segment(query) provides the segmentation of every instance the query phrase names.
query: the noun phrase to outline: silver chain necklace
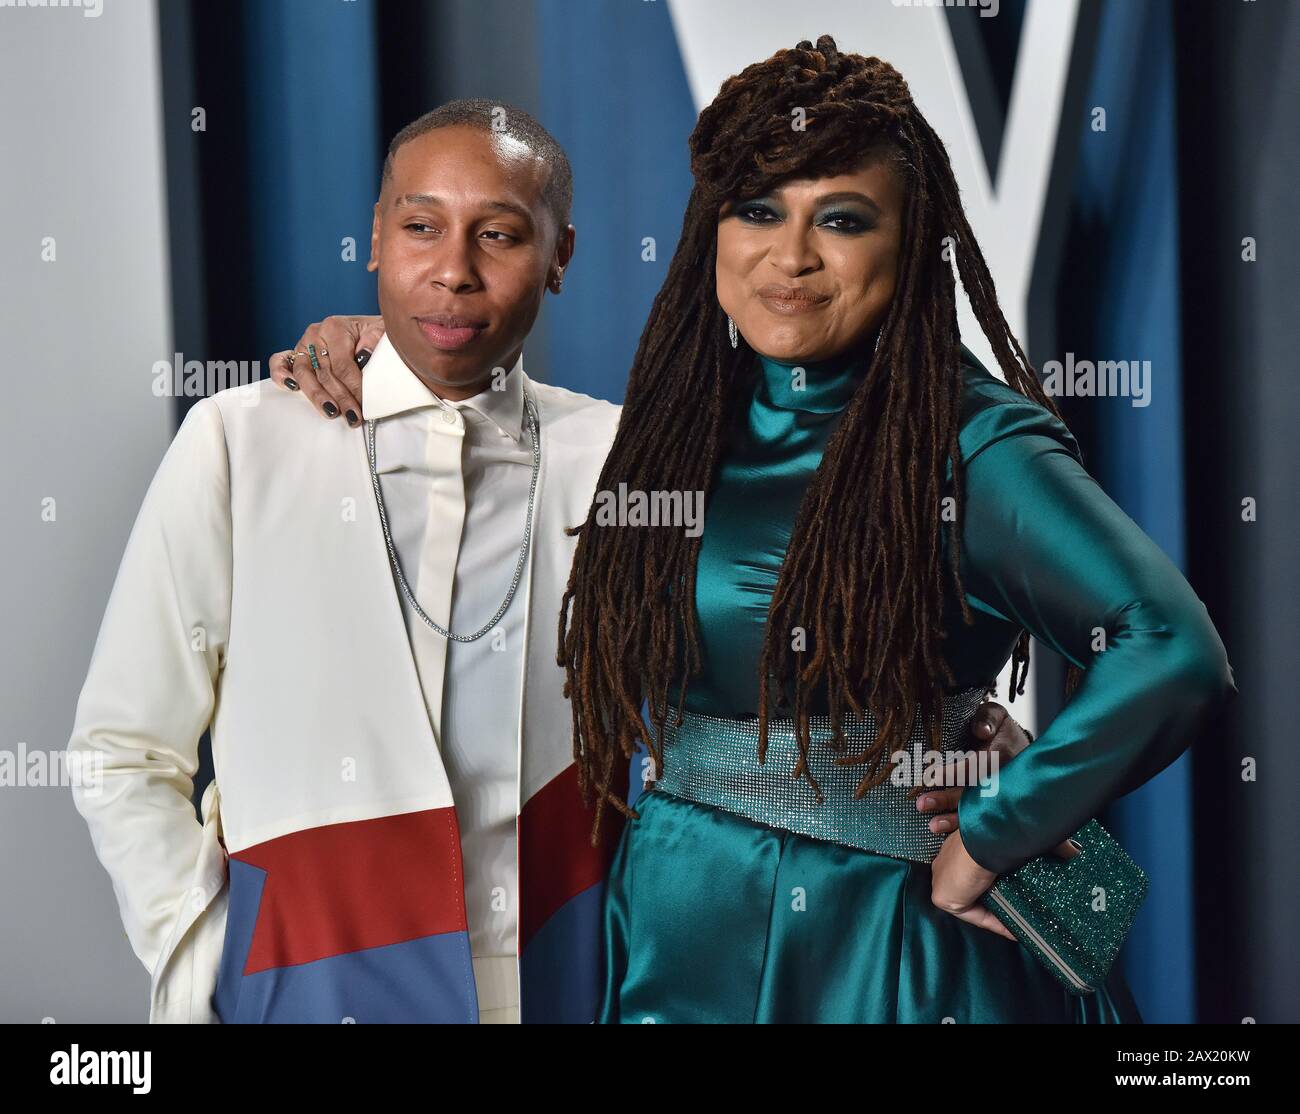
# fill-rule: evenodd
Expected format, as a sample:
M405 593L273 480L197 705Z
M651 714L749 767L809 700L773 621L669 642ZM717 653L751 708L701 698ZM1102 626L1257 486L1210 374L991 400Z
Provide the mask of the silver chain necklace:
M533 450L533 462L523 540L511 584L506 597L491 619L473 635L456 634L436 623L420 606L413 594L402 571L392 538L377 471L375 436L376 420L368 420L366 424L367 454L373 489L392 570L404 596L416 614L434 631L448 640L464 643L476 641L493 629L508 609L519 585L530 545L533 520L533 508L541 461L538 417L534 403L525 392L525 404Z

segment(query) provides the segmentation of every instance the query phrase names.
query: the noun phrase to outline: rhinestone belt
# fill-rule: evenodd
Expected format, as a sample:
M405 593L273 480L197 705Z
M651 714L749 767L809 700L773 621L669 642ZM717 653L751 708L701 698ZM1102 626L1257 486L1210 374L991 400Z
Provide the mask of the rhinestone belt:
M853 795L865 769L860 765L838 765L828 744L832 738L829 716L812 716L809 769L826 798L819 804L807 778L791 776L799 754L791 718L769 718L766 761L758 763L758 717L730 718L683 711L683 724L675 726L670 712L662 740L664 768L651 788L687 800L733 813L760 824L893 857L927 863L939 852L944 836L928 830L930 815L919 812L907 795L912 782L899 786L891 779L867 791L859 800ZM972 750L977 745L966 730L988 690L981 687L946 695L943 702L942 753ZM861 752L876 739L879 727L870 713L863 717L843 717L843 731L850 754ZM918 715L907 748L916 760L929 751L929 738Z

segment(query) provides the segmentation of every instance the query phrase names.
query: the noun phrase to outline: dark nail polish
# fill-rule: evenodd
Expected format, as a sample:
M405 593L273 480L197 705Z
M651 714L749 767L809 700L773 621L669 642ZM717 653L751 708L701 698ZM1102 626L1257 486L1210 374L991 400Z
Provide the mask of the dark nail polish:
M290 391L299 391L299 386L293 378L286 377L284 384Z
M323 405L323 409L326 415L330 418L338 417L339 411L336 405L328 401Z
M349 426L355 427L359 422L358 417L354 411L350 409L346 413L346 418Z
M371 356L371 352L366 350L361 350L356 353L355 359L358 367L363 368Z

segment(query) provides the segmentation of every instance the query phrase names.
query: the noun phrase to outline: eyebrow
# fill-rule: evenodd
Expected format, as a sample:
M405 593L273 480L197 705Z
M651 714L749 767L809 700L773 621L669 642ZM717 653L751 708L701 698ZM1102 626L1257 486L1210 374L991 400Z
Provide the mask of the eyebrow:
M530 227L534 224L532 214L525 208L513 202L502 200L490 200L483 203L484 207L492 211L510 213L518 216L528 223ZM446 204L445 200L435 195L429 194L407 194L397 197L394 203L396 207L427 205L442 206Z
M831 193L819 195L813 200L818 207L825 205L846 202L860 202L877 214L881 214L881 208L872 198L860 192L854 191L839 191ZM781 189L776 189L773 194L780 194L785 192Z

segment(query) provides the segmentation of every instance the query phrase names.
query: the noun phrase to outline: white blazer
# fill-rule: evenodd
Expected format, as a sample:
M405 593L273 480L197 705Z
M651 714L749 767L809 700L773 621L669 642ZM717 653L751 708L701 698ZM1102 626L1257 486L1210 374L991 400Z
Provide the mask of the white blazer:
M102 783L73 789L99 858L110 874L132 948L151 974L151 1021L476 1020L454 804L424 703L375 506L361 430L322 420L301 398L264 381L202 399L188 414L157 471L130 536L79 701L69 752L102 762ZM598 850L589 845L590 816L577 797L570 713L556 659L559 610L576 540L564 531L585 519L621 412L614 405L524 378L539 411L542 452L530 558L515 605L528 609L521 706L501 709L503 728L515 734L519 751L521 1017L525 1020L592 1020L598 1003L600 954L598 920L604 873L618 833L616 818ZM196 819L191 800L201 734L210 727L215 774Z

